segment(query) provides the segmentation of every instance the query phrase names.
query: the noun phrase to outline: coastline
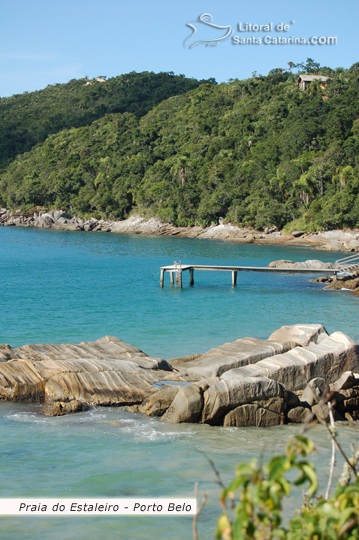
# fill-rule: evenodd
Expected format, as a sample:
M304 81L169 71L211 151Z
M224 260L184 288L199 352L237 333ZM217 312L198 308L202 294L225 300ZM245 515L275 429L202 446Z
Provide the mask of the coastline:
M5 209L0 209L0 226L11 226L32 227L72 231L101 232L108 232L126 234L140 234L153 235L176 236L200 239L212 239L244 244L278 245L299 246L331 251L359 252L359 229L349 230L342 230L322 231L315 233L306 233L302 231L296 231L289 235L285 234L274 227L267 229L263 232L222 223L205 228L196 226L190 227L176 227L155 217L147 220L139 215L134 215L125 220L120 221L108 220L98 220L94 218L87 220L74 217L65 212L52 210L46 213L35 213L31 216L18 212L12 213Z

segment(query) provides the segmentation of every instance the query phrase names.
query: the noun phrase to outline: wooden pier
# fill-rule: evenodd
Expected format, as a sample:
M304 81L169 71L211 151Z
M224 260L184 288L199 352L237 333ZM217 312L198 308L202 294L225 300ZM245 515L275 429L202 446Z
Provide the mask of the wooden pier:
M194 285L194 270L217 271L226 271L232 273L232 287L236 286L237 280L237 275L239 271L252 272L283 273L333 275L335 275L343 270L338 268L334 269L319 269L279 268L258 267L244 266L229 266L207 265L188 265L174 264L176 265L163 266L160 270L160 287L163 288L165 272L169 272L171 284L177 283L175 284L180 288L182 288L182 273L185 271L189 271L190 285Z

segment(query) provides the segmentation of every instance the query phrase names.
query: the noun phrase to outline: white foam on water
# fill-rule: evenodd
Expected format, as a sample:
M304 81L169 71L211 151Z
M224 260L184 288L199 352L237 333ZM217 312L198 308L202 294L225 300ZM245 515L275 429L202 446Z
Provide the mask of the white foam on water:
M27 423L54 423L54 421L49 417L45 417L45 416L34 413L28 413L24 412L22 413L18 413L10 414L6 415L6 418L13 421Z
M105 414L102 414L97 412L96 414L92 411L87 411L88 416L89 416L95 421L104 420L102 419L106 419L109 417Z
M128 425L125 426L119 426L119 431L132 435L139 441L162 442L171 441L191 437L196 434L194 430L184 429L179 426L178 430L174 431L173 428L169 430L169 424L162 424L156 419L146 417L142 419L137 417L135 418L121 418L119 421Z

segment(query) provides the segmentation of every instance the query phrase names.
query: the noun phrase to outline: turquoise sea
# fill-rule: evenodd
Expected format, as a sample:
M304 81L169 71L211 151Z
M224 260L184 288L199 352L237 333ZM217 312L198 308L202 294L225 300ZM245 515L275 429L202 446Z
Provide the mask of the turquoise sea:
M321 285L309 282L309 275L239 273L237 287L231 288L231 273L195 272L195 286L189 287L189 275L184 273L184 286L182 290L170 285L168 274L164 289L159 288L159 268L176 260L182 263L264 265L276 259L333 261L344 254L299 248L233 244L223 242L172 237L70 232L20 228L0 228L1 302L0 342L18 346L28 343L93 341L107 334L114 335L154 356L168 358L206 351L212 347L246 336L266 338L276 329L285 324L322 322L329 333L339 329L359 341L358 312L359 298L346 291L323 291ZM218 498L220 490L205 455L214 461L225 482L229 480L238 461L282 451L288 436L300 430L295 426L261 429L222 428L198 425L169 425L153 419L129 413L120 408L99 408L73 416L50 418L41 415L42 405L0 402L0 497L193 497L194 482L199 481L199 493L208 492L209 500L199 519L200 539L214 538L215 522L220 513ZM53 540L142 539L159 540L192 538L192 522L190 517L0 517L0 539ZM329 467L330 447L326 434L320 426L311 431L318 448L315 460L324 491ZM340 426L340 436L344 446L359 439L359 426ZM294 504L300 505L301 495L299 491L288 507L288 516ZM338 472L342 464L338 458Z

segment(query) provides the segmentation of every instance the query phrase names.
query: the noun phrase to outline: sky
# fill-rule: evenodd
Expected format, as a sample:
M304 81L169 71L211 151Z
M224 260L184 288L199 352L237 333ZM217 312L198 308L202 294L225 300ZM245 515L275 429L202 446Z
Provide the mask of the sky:
M49 84L64 83L74 78L105 76L112 77L133 71L170 71L199 79L213 77L219 82L250 77L254 71L265 76L272 68L286 68L288 62L300 63L310 57L324 66L347 68L359 60L359 0L246 0L80 0L12 0L3 4L0 25L0 97L46 88ZM275 39L292 37L309 39L314 36L318 38L337 37L337 44L302 44L274 43ZM272 30L239 32L238 23L244 29L246 23L254 25L274 24ZM235 43L236 38L260 38L261 43L243 44ZM281 23L290 27L285 31L275 27Z

